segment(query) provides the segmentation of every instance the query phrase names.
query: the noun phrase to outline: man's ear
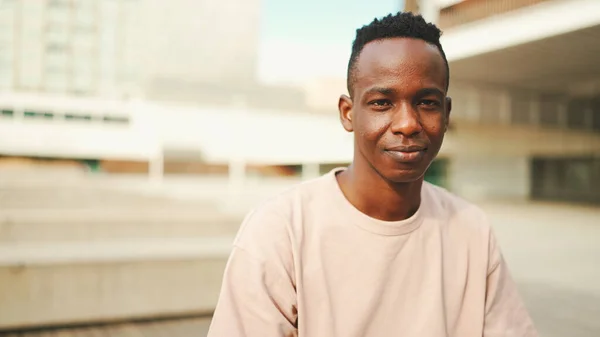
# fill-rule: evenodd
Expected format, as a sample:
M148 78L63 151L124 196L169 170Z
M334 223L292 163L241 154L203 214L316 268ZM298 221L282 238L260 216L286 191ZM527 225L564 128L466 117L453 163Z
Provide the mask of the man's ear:
M452 110L452 98L450 97L446 97L445 112L445 131L447 131L449 127L451 110Z
M353 115L353 104L352 100L349 96L345 95L341 95L339 99L338 106L340 120L345 130L349 132L353 132L353 125L352 121Z

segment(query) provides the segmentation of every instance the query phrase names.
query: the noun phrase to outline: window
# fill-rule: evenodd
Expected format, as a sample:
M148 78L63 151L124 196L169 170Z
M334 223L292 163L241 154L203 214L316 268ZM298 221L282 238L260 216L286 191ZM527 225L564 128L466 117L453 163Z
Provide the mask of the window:
M95 37L94 35L96 32L96 27L92 25L86 24L77 24L72 27L73 34L76 35L81 35Z
M28 119L51 119L54 117L52 113L44 112L30 111L32 110L26 110L24 113L24 117Z
M129 119L127 117L119 116L104 116L103 120L105 123L116 124L127 124L129 123Z
M562 107L563 103L561 101L559 97L545 95L541 97L540 105L539 118L540 125L544 126L555 127L560 127L562 123L562 118L561 113L564 111Z
M597 96L592 99L591 105L592 115L592 129L596 132L600 132L600 96Z
M586 116L588 107L588 103L587 99L581 98L570 100L568 105L567 118L567 124L570 129L587 129L586 120Z
M65 117L66 120L77 121L91 121L91 119L92 119L90 115L86 115L70 114L66 114Z
M596 188L600 182L600 160L589 156L580 156L578 157L540 158L534 158L531 168L531 177L532 187L531 194L533 199L558 200L575 202L594 203L600 203L600 189Z
M579 193L590 190L591 185L591 166L589 161L583 160L573 160L566 163L565 177L568 188L574 192L579 192Z
M67 53L69 49L68 45L65 43L53 42L46 44L46 52L50 53L63 55Z
M0 117L6 118L10 118L14 116L14 111L9 109L2 109L0 112Z

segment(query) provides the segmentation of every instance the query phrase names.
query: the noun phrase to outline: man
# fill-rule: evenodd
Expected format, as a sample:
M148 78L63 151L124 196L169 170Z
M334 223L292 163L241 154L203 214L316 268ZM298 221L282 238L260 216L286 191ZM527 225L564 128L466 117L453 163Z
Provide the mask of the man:
M373 22L357 31L348 68L348 96L341 96L338 106L343 127L354 134L354 160L347 169L337 169L322 177L299 185L263 204L248 215L240 228L224 277L222 290L209 333L210 337L285 337L289 336L330 337L400 336L405 337L527 337L538 335L512 281L486 217L480 209L423 180L424 173L440 149L449 121L452 100L446 96L449 83L449 69L439 38L441 33L437 27L410 13L398 13Z

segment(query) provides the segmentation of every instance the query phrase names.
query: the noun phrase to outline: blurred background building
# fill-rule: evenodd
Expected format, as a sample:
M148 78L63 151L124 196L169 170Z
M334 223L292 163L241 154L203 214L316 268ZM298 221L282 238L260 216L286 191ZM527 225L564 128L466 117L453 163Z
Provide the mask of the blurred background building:
M198 162L201 153L220 152L219 159L202 161L213 166L223 165L230 156L219 143L232 141L231 135L221 142L203 134L220 129L224 135L230 125L242 121L234 113L239 111L278 115L315 110L307 105L303 88L264 85L257 81L256 72L261 3L254 1L239 2L181 1L166 2L149 0L107 1L66 0L28 1L6 0L0 4L2 15L2 90L0 100L4 120L14 119L3 126L2 153L15 156L29 156L84 160L107 170L143 172L149 161L155 159L160 167L163 156L194 166L201 171L212 170ZM280 164L272 143L253 146L257 164ZM289 146L297 148L309 135L303 131L299 138L288 137L293 144L281 144L282 151L293 153ZM253 120L245 127L255 134L269 135L259 128L278 129L268 123L259 125ZM293 159L284 160L282 164L300 164L309 159L297 154ZM252 152L239 144L234 146L252 160ZM275 119L288 124L296 122L297 116L286 119L279 116ZM256 137L237 135L237 139ZM15 137L24 133L29 137Z
M232 90L254 85L260 20L260 3L256 1L232 1L216 4L209 1L173 1L166 5L162 1L144 0L111 0L97 1L75 0L7 0L1 2L2 28L2 89L17 92L49 93L124 99L131 96L169 97L175 85L182 86L181 81L222 86L236 84Z
M309 165L348 163L351 158L351 139L338 127L335 116L335 98L344 91L344 78L316 78L295 86L261 84L256 75L260 20L260 3L215 3L179 0L168 4L153 0L104 1L66 0L30 1L4 0L0 5L2 28L0 64L2 92L0 99L3 119L20 119L20 125L3 123L3 154L84 159L106 170L143 171L153 159L159 168L164 156L180 163L166 166L168 171L182 165L222 167L216 171L225 172L234 151L249 164L305 166L305 171L319 172ZM597 15L580 16L595 9L596 2L499 0L495 1L408 1L406 8L417 8L446 31L443 40L452 69L451 93L454 98L453 131L439 161L435 163L428 177L468 197L560 199L589 202L598 201L598 178L599 89L600 76L596 56ZM229 146L232 136L218 141L205 134L241 123L236 110L268 118L269 122L258 122L260 118L249 118L236 138L257 141ZM300 119L321 126L311 134L291 125ZM560 26L549 24L551 16L561 14ZM220 116L201 122L200 117L213 113ZM287 136L276 134L281 128L296 134ZM202 153L221 153L203 161ZM86 128L93 128L86 138L79 134ZM70 150L63 143L78 143L77 148ZM188 114L173 107L186 105ZM16 140L15 134L31 135ZM254 134L269 141L261 143Z
M282 40L260 55L265 18L264 2L253 0L196 1L189 0L0 0L0 332L118 321L124 324L88 328L111 336L133 332L189 335L205 329L216 300L229 245L245 212L261 200L304 179L313 177L352 160L352 135L342 131L336 112L338 95L345 93L345 71L351 40L338 52L325 43L314 50ZM442 42L451 66L452 126L438 160L429 169L426 179L480 204L494 217L505 251L538 325L546 336L599 336L600 290L598 285L599 221L600 185L600 0L406 0L393 9L417 10L444 30ZM259 73L268 63L279 63L269 76ZM279 80L284 70L298 77L293 81ZM156 318L194 317L161 323ZM138 319L151 319L150 323L130 323ZM321 75L312 75L312 69L321 69ZM88 333L75 329L66 333Z
M527 197L535 199L598 202L600 198L600 164L598 160L600 151L600 65L597 60L600 25L597 1L556 1L512 0L508 1L442 1L433 13L444 32L443 43L450 63L452 75L451 91L454 101L453 117L456 122L456 141L465 140L451 160L455 168L453 182L458 189L479 189L479 193L489 193L511 197ZM474 138L466 139L470 132ZM462 157L467 153L471 159Z

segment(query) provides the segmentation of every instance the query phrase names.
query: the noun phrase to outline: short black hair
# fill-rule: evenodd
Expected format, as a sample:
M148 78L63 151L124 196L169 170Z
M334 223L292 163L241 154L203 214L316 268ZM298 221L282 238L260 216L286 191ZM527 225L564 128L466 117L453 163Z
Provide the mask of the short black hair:
M347 71L347 88L350 95L352 96L355 69L358 58L365 45L373 41L389 38L396 38L401 37L419 39L431 44L437 47L445 63L447 75L446 80L446 90L449 84L449 65L444 51L440 43L441 31L435 24L427 23L421 15L416 15L410 12L399 12L394 15L390 14L380 19L375 19L369 24L357 29L355 39L352 46L352 50Z

